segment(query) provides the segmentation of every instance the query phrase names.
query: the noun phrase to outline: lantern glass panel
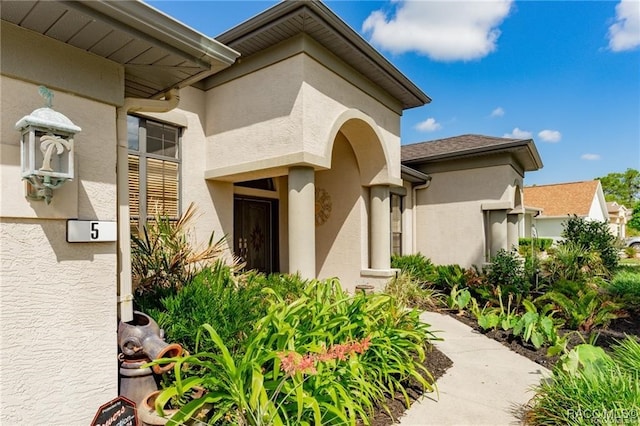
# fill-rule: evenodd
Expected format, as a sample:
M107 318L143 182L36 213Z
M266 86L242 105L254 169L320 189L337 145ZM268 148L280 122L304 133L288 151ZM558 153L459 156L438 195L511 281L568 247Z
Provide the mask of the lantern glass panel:
M45 135L52 135L50 132L46 132L39 130L35 130L35 162L36 174L43 176L50 176L64 178L73 178L72 173L72 152L73 148L71 145L70 149L63 147L61 155L57 153L57 147L54 147L51 154L50 161L51 170L43 170L43 164L47 147L41 140L41 137ZM68 135L60 135L52 134L56 137L69 141Z
M34 138L33 132L27 131L22 133L21 154L21 168L22 176L25 177L34 174L36 169L35 162L33 154L34 148L33 138Z

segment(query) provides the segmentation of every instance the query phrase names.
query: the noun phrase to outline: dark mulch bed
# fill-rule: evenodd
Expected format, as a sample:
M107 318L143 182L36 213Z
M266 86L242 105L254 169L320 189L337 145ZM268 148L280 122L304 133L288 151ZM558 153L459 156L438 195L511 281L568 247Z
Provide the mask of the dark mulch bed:
M401 393L397 393L393 398L389 397L386 400L387 409L391 412L391 416L384 408L380 407L376 411L371 421L371 426L388 426L394 424L404 413L406 409L405 400ZM426 358L423 364L432 374L434 382L444 374L453 364L451 360L433 346L428 346ZM411 403L422 397L423 393L421 386L415 381L411 381L406 389L408 395Z

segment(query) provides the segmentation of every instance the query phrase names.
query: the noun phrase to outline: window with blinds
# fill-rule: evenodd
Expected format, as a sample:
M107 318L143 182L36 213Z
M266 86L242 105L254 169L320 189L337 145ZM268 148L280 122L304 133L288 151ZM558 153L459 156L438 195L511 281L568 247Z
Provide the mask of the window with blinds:
M139 232L146 221L151 220L157 214L176 219L180 214L180 169L179 146L179 128L134 116L128 116L128 136L129 154L128 158L129 206L132 232Z
M397 194L390 194L391 220L391 255L402 255L402 196Z

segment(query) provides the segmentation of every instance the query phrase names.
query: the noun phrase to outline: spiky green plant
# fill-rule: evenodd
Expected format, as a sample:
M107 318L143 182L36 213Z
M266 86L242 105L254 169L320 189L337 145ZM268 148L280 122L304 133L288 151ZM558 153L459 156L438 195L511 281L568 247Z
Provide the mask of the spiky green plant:
M420 284L414 280L412 275L403 272L398 276L391 279L385 289L386 293L396 298L399 303L414 308L432 310L438 308L442 303L443 295L431 287L424 284Z
M540 305L549 302L553 303L560 309L568 327L572 329L587 332L591 331L595 326L605 326L612 320L619 316L615 313L620 310L620 305L606 298L596 290L585 286L584 288L571 295L565 294L559 291L551 291L535 299L535 304Z
M194 245L190 230L197 211L193 202L177 220L158 214L144 226L142 235L132 234L132 275L136 293L154 292L160 295L173 291L192 279L195 274L221 257L225 246L224 238L214 241L213 231L206 245L198 247Z

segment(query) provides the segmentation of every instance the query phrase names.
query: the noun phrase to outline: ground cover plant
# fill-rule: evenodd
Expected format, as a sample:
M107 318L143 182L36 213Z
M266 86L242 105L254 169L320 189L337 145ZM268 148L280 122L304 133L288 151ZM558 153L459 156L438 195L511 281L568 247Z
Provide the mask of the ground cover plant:
M604 267L600 253L574 241L561 244L550 254L539 260L537 270L528 270L522 267L523 262L515 252L500 251L489 268L484 268L479 274L476 268L465 269L451 265L435 266L436 273L455 278L438 281L437 277L429 288L436 290L428 295L430 302L441 301L434 309L449 312L490 337L500 340L511 348L546 366L552 366L562 352L586 340L594 340L603 347L608 347L614 338L623 338L625 332L640 336L637 293L640 280L640 268L619 266L611 273ZM414 304L421 303L418 292L411 297L418 300ZM448 287L448 282L455 282L454 287Z
M543 381L536 390L536 395L526 416L527 424L544 425L557 424L583 426L598 424L612 425L617 424L638 424L640 420L640 345L635 339L627 338L612 345L610 354L601 348L587 344L579 345L563 356L553 370L553 374L550 380Z
M245 344L243 353L235 358L213 326L205 325L197 341L211 341L213 350L196 352L184 357L162 360L158 363L175 362L175 382L165 389L156 402L159 410L169 398L182 395L193 386L203 386L207 391L202 397L188 403L172 418L175 425L202 410L209 410L207 421L211 424L230 422L253 425L264 424L355 424L358 420L367 424L377 404L384 403L385 394L404 393L407 406L410 401L404 390L406 381L414 380L420 383L424 391L433 391L432 381L427 380L429 373L422 365L425 355L425 344L435 338L428 326L419 320L418 311L405 309L395 298L385 294L366 295L360 293L352 296L343 291L336 280L310 282L300 298L290 302L273 289L264 289L270 305L265 316L257 321Z

